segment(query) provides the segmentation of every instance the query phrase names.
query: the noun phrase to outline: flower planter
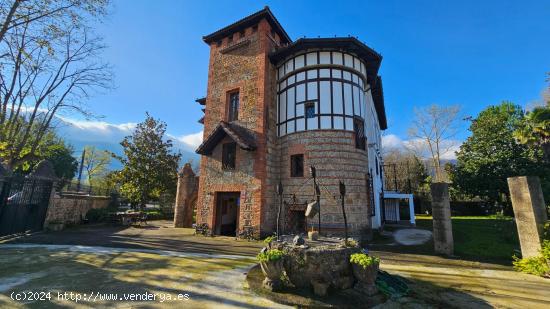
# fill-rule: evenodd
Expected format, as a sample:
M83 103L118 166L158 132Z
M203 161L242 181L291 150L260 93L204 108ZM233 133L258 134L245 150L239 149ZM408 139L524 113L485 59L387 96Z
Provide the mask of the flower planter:
M276 291L280 289L282 285L281 280L282 273L284 268L283 267L283 258L277 260L264 262L259 262L263 273L266 277L262 284L265 289L272 291Z
M354 288L359 291L365 294L370 296L376 294L378 290L375 285L376 280L379 268L379 263L374 263L370 265L365 268L363 266L353 263L352 264L352 268L354 276L357 280Z

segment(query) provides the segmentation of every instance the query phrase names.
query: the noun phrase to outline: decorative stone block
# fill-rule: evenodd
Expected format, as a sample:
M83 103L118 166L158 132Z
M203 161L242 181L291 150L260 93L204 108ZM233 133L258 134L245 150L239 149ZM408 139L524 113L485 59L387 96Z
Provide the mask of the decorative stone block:
M433 226L433 232L435 252L439 254L449 255L453 255L454 251L454 244L453 240L451 216L449 195L447 183L432 183L431 186L432 204Z
M544 223L548 220L540 182L538 177L523 176L519 177L512 177L507 179L514 213L521 247L522 256L525 258L538 256L541 249L541 239Z

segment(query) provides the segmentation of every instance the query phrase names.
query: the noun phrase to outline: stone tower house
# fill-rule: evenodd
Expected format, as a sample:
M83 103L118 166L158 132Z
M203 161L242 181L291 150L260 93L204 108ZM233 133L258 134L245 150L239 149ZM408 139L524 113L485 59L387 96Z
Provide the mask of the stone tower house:
M309 172L309 166L316 166L321 192L321 227L328 234L338 234L344 229L338 194L338 181L343 180L347 187L346 204L349 228L355 233L371 228L381 199L381 187L380 133L386 126L381 80L377 73L382 57L355 38L301 39L293 42L267 7L260 11L204 37L204 42L210 46L210 55L207 92L206 98L197 100L204 108L204 140L196 151L201 155L199 187L196 208L196 223L215 235L260 236L271 234L275 230L278 205L276 186L280 181L284 186L282 224L284 233L299 233L316 227L317 219L309 220L304 216L305 205L314 198L313 186Z

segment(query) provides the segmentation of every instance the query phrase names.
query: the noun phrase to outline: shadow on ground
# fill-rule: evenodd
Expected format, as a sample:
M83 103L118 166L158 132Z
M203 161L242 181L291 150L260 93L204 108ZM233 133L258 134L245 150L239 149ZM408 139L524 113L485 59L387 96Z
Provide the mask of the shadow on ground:
M42 248L30 249L3 249L0 253L0 307L5 308L23 307L28 308L43 308L47 307L66 308L81 307L85 308L108 307L176 307L217 308L226 306L244 308L272 308L273 304L247 294L242 288L242 269L250 267L251 259L232 260L213 258L185 258L135 252L101 253L51 250ZM37 291L51 292L51 299L21 303L10 300L10 292ZM126 295L143 295L149 292L156 296L154 300L142 301L120 300ZM82 299L78 302L60 296L66 293L76 293L84 298L94 294L91 299ZM179 294L183 295L187 294L188 299L175 300ZM105 297L114 298L116 293L117 299L104 300ZM218 275L229 282L220 281Z
M257 241L237 240L233 237L217 237L195 236L193 229L183 228L174 229L171 221L152 221L148 226L124 227L105 224L85 225L74 227L58 232L43 232L6 241L3 243L23 243L98 246L156 250L179 251L212 254L227 254L255 256L262 247L262 243Z

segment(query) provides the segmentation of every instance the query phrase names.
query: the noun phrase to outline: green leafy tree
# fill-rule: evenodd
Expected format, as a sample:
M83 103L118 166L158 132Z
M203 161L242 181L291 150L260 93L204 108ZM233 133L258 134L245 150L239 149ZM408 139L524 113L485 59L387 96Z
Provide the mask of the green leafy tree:
M56 176L63 182L71 180L75 175L77 170L78 164L77 160L73 156L74 151L72 147L64 142L54 131L50 129L44 135L40 142L37 146L32 156L29 156L28 159L23 162L14 169L15 173L25 174L30 173L40 161L45 159L50 161L53 165ZM2 158L2 152L0 148L0 158Z
M147 112L145 121L137 125L136 129L132 135L125 138L121 143L124 149L124 157L115 156L124 164L123 168L118 174L121 185L121 193L125 196L134 204L140 205L142 208L149 200L157 200L162 194L167 192L174 195L177 185L177 170L181 154L172 152L172 140L165 140L166 125L164 122L154 119Z
M542 107L535 107L532 111L528 112L523 120L519 125L518 129L514 133L514 137L521 143L530 145L539 148L543 151L546 162L550 162L550 106L546 106Z
M504 102L499 105L486 108L473 120L469 129L472 134L462 145L457 153L457 164L453 167L449 167L454 189L463 194L484 198L496 205L504 206L507 213L511 212L507 182L508 177L524 175L536 175L543 176L548 170L548 166L543 164L541 151L531 148L526 145L518 144L515 140L513 134L523 120L524 114L521 107L509 102Z
M49 160L53 165L56 176L63 182L69 181L74 178L77 171L78 165L78 161L74 158L73 153L72 147L66 145L63 141L59 140L57 144L54 144L47 148L44 159Z
M520 143L530 145L542 149L544 156L546 162L550 163L550 85L548 89L543 95L543 98L546 102L546 106L535 107L532 111L528 112L516 131L514 132L514 136Z
M46 159L52 162L56 175L63 182L67 181L73 178L76 172L78 166L78 162L73 156L73 151L72 147L66 144L56 133L53 129L48 129L42 134L44 135L31 153L30 144L22 148L20 155L26 159L21 161L18 165L12 167L16 173L25 174L29 173L41 160ZM0 143L0 161L8 161L11 155L9 149L5 147L8 142ZM34 135L39 134L37 126L33 126L30 133L31 139ZM17 121L22 125L26 125L25 119L21 117ZM14 137L17 140L22 136L18 135ZM2 130L3 126L0 126L0 130Z
M100 150L93 146L87 146L84 148L85 154L84 153L83 167L87 175L89 186L96 186L95 180L103 177L107 174L109 166L111 162L111 154L104 150Z

